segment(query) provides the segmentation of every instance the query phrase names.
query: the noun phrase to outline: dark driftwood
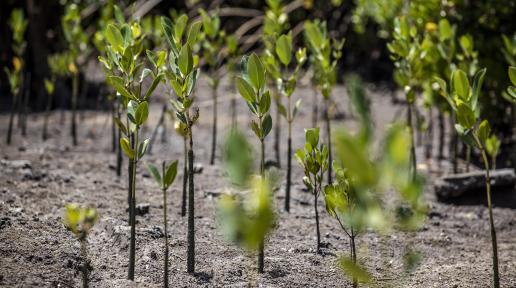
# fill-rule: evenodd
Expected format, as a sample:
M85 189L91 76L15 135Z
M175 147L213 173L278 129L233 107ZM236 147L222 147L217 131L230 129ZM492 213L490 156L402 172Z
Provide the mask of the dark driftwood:
M485 173L482 169L481 171L476 171L445 176L437 180L434 186L435 194L441 199L450 199L458 197L468 193L480 190L485 188ZM492 191L496 192L496 188L509 187L514 187L516 180L516 176L513 169L500 169L491 171L491 185L494 190Z

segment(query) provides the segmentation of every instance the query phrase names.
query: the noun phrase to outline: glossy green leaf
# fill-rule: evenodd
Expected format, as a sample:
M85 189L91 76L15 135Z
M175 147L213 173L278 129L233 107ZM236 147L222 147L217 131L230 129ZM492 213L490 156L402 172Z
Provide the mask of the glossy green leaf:
M133 94L128 91L124 84L124 79L118 76L108 76L107 79L107 83L113 87L121 95L126 98L132 100L137 100L137 99Z
M459 70L454 71L452 74L453 88L456 94L465 102L469 102L470 85L469 82L468 78L465 72L459 69Z
M163 185L160 173L158 169L154 166L154 165L150 164L148 165L148 169L153 177L160 187L164 186Z
M311 128L309 129L305 129L305 134L306 142L310 144L313 147L317 147L319 142L319 133L320 129L318 128Z
M469 105L459 100L457 104L457 115L456 115L458 123L466 129L470 129L475 125L476 121L476 117L474 112Z
M140 125L141 125L147 120L149 112L148 102L146 101L142 101L138 106L135 112L135 124Z
M473 80L472 87L471 101L470 99L471 106L474 111L477 109L478 98L480 94L482 87L484 79L486 72L486 68L479 70L475 73Z
M488 121L487 120L483 120L480 124L477 131L477 135L479 139L482 143L485 143L489 136L491 132L491 129Z
M187 40L187 45L190 45L188 46L193 47L197 41L202 25L201 21L197 21L197 22L192 23L189 29Z
M512 83L512 85L516 86L516 67L510 66L508 70L508 74L510 79Z
M272 128L272 119L270 115L268 113L264 118L262 122L262 133L264 139L270 132Z
M192 71L193 67L193 58L191 49L189 45L184 45L186 46L183 46L179 54L178 61L178 66L181 72L185 77L187 75Z
M288 35L282 35L277 39L276 44L275 51L279 59L282 63L283 65L288 66L291 60L292 56L292 40L290 36Z
M131 147L128 138L123 137L123 138L120 139L120 146L126 155L129 159L134 159L135 155L135 153L134 151Z
M168 188L174 181L177 174L177 167L178 163L177 160L176 160L167 167L165 175L163 181L166 188Z
M260 59L255 53L254 54L253 52L249 58L247 65L247 71L249 78L250 81L254 88L258 91L264 85L265 81L265 70L261 60Z
M271 102L271 97L268 91L262 95L262 96L259 103L259 110L261 114L264 114L268 112L270 108Z
M236 80L237 89L242 97L249 103L254 103L256 98L254 89L253 88L246 80L240 77L237 77Z
M138 149L138 159L141 159L145 154L148 148L149 143L149 139L145 139L143 142L139 143Z
M115 50L119 52L120 53L122 53L124 48L123 46L124 40L122 35L120 31L115 25L111 24L109 24L105 32L105 36L107 40L113 48Z

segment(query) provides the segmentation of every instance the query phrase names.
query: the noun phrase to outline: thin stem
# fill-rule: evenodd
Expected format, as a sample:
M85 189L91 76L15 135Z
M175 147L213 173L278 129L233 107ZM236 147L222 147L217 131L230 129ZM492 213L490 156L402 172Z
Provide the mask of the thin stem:
M286 184L285 205L285 211L288 212L290 211L290 203L291 181L291 177L292 149L292 121L293 121L291 113L291 97L288 97L287 109L288 117L287 121L288 123L288 138L287 143L288 141L287 154L287 175Z
M409 129L411 145L410 148L411 170L411 177L414 182L416 178L417 169L416 150L415 152L414 131L412 117L413 103L409 103L407 109L408 107L407 114L407 124Z
M317 127L318 117L318 97L318 92L315 86L313 86L313 90L312 109L312 127Z
M320 231L319 222L318 205L317 206L318 198L318 192L317 190L314 194L314 206L316 222L317 243L317 247L316 252L318 255L320 252L321 245L320 238ZM316 189L318 189L317 187Z
M219 85L215 85L212 87L213 107L213 113L212 134L212 143L211 150L210 165L214 165L215 161L216 148L217 126L217 97L218 99L217 90L217 86Z
M72 85L72 98L71 105L72 110L71 129L71 134L74 147L78 144L77 141L77 136L76 117L77 99L79 87L79 73L75 73L73 76Z
M329 185L333 184L332 183L332 152L331 137L332 139L331 132L331 125L329 107L329 99L325 99L325 116L327 137L328 155L328 159L329 163L327 172L328 184Z
M351 259L355 265L357 262L356 248L355 239L356 235L352 232L352 234L350 238L351 246L351 255L352 253ZM353 288L357 288L358 286L358 282L357 278L353 277L353 284L352 282Z
M134 280L135 268L135 213L136 199L135 195L136 179L136 168L138 159L136 154L130 161L132 164L132 175L131 184L132 182L131 190L130 213L131 234L130 241L129 269L128 274L128 280ZM140 127L137 125L134 134L134 147L139 147L138 136Z
M48 121L50 116L50 112L53 98L53 93L48 93L47 97L47 101L45 111L44 125L43 126L42 138L44 141L48 139Z
M184 159L183 180L183 185L182 200L181 211L181 215L183 218L186 214L186 204L187 200L186 196L187 194L188 180L188 148L187 139L188 138L184 137Z
M276 123L275 121L274 142L274 147L276 162L279 168L280 166L281 168L281 156L280 152L281 124L281 115L279 111L280 100L278 98L276 101L276 108L275 117ZM276 95L277 98L280 95Z
M261 242L259 243L258 260L258 272L260 273L264 273L264 245L265 239L261 239ZM264 138L260 139L261 155L260 160L261 158L260 165L260 173L263 179L265 171L264 163L265 156L265 153ZM260 118L260 123L262 123L261 119Z
M165 247L164 264L164 287L167 288L169 287L168 282L169 284L169 273L168 269L169 255L168 234L168 230L167 228L168 224L167 213L167 193L166 188L163 187L162 191L163 193L163 206L164 212L163 216L164 226L164 243ZM162 165L162 175L165 175L165 162L163 162Z
M111 104L111 136L112 152L115 153L116 153L117 147L116 138L117 140L116 127L115 119L116 115L116 110L117 110L115 102L113 101Z
M122 154L122 150L119 143L120 142L116 143L117 153L117 157L116 174L119 178L121 175L122 165L123 159ZM120 106L122 106L118 103L116 107L116 111L118 119L120 119L121 115ZM117 128L117 138L120 139L122 138L122 133L120 129L121 128Z
M483 146L478 137L474 136L478 146L480 149L485 170L485 179L487 199L488 204L489 220L491 236L492 247L493 275L493 284L495 288L499 288L500 286L499 274L498 261L498 257L497 240L493 217L492 206L490 176L489 164L487 154Z
M80 242L81 256L83 261L82 272L82 286L83 288L87 288L89 280L88 279L89 270L88 268L89 264L88 263L86 242L86 238L80 240Z
M30 90L30 85L23 85L23 106L21 107L22 111L21 126L21 133L24 138L27 134L26 135L28 111L29 104L28 106ZM27 72L27 81L23 83L31 83L31 75L33 75L29 72Z
M193 170L194 158L193 145L192 128L191 123L187 123L188 129L189 142L188 157L188 163L189 169L188 173L189 177L188 209L188 226L187 237L188 241L187 256L187 269L188 273L193 274L195 271L195 245L194 210L194 168ZM188 112L186 116L189 120L189 116Z
M19 97L15 94L13 94L13 100L12 107L9 119L8 129L6 141L7 145L9 145L11 144L12 132L14 116L16 112L18 104L18 99Z

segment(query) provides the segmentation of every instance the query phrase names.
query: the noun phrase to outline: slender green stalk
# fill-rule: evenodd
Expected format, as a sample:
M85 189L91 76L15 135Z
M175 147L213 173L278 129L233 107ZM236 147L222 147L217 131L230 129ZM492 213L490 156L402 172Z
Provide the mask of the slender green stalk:
M484 147L478 137L474 136L475 140L477 144L480 149L485 170L485 179L487 199L489 218L490 229L492 246L493 278L493 284L495 288L500 288L500 281L498 259L497 239L493 216L492 207L491 191L490 178L490 170L489 166L488 157Z
M136 179L136 165L138 160L136 155L129 161L132 163L131 195L130 206L129 211L130 209L130 224L131 228L130 233L130 242L129 261L128 280L134 280L135 268L135 213L136 199L135 195ZM139 147L138 137L140 127L137 125L134 134L134 147Z
M89 279L88 275L89 273L88 265L89 266L88 262L86 242L86 238L80 240L80 244L81 256L83 261L82 272L82 287L84 288L88 288Z
M407 113L407 123L409 130L411 144L410 142L410 149L411 171L411 177L413 181L415 181L417 172L417 164L415 147L414 136L415 138L414 132L412 116L413 107L413 103L409 103L407 107L408 108Z
M116 170L116 174L119 178L121 176L122 164L123 160L122 153L122 149L117 141L116 145L117 151L117 159ZM118 119L120 119L121 115L120 106L122 105L118 104L117 103L116 111ZM117 132L117 138L120 139L122 138L122 132L118 127Z
M44 123L43 127L42 138L44 141L48 139L48 121L50 116L50 112L53 99L53 93L48 93L47 97L47 101L45 111Z
M265 239L262 239L259 246L258 257L258 272L260 273L264 273L264 245ZM263 137L260 141L261 152L260 161L260 173L263 178L265 174L265 148L264 141ZM262 117L260 117L260 123L262 123Z
M288 144L287 151L287 175L286 184L285 205L285 210L286 212L290 212L290 203L291 181L291 173L292 151L292 121L293 121L291 113L291 97L287 97L288 99L287 107L287 112L288 120L287 118L288 126L288 135L287 146Z
M327 173L328 185L331 185L333 181L332 180L332 164L331 166L332 160L332 152L331 137L332 139L331 132L331 124L329 112L329 99L325 99L325 110L326 132L327 137L328 155L328 160L330 164L328 167Z
M10 114L8 128L7 136L6 141L7 145L10 145L11 143L12 136L12 132L14 116L16 112L18 103L18 96L13 94L12 107Z
M76 118L77 99L79 87L79 73L74 73L72 81L72 96L71 105L72 110L71 129L71 134L74 147L75 146L79 143L77 143Z
M183 218L186 214L186 209L187 197L186 199L188 184L188 148L187 139L188 138L184 137L184 159L183 180L183 185L182 200L181 211L181 215Z
M211 150L210 165L214 165L215 161L216 152L217 124L217 107L218 105L217 101L218 95L217 90L218 84L216 84L212 87L213 107L213 113L212 134L212 143Z
M167 225L168 227L167 210L167 194L166 190L167 190L164 186L162 190L163 191L163 195L164 223L164 243L165 247L164 268L164 287L167 288L169 287L168 282L169 284L169 266L168 268L169 262L169 253L168 236L168 232ZM166 172L165 167L165 162L163 162L162 167L162 175L165 175Z
M194 170L193 166L194 162L193 141L191 124L189 122L188 127L188 135L189 139L188 156L188 164L189 168L188 175L189 180L188 203L188 226L187 237L188 241L187 254L187 269L188 273L193 274L195 271L195 242L194 213ZM190 119L188 112L187 114L187 119Z

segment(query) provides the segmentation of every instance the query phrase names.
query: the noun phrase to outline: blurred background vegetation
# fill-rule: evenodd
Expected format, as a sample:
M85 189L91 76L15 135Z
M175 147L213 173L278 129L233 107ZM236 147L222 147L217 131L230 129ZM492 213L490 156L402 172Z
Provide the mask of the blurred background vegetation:
M351 72L359 73L367 82L384 85L394 90L393 71L394 65L389 56L387 45L392 39L395 17L406 14L417 26L429 28L428 23L437 23L444 17L457 29L457 35L471 35L478 55L478 67L488 67L483 102L488 118L494 120L495 130L512 137L511 127L515 118L513 108L500 96L508 84L507 68L510 62L514 65L516 44L514 40L516 23L513 19L516 11L516 1L503 0L474 1L470 0L314 0L283 1L290 9L287 25L292 29L301 31L305 20L317 18L326 19L332 38L346 38L339 75ZM3 0L0 5L0 66L13 66L12 33L7 23L11 12L14 8L22 8L30 23L26 32L27 46L25 54L25 80L30 73L31 85L25 85L24 89L30 89L30 111L44 110L44 79L50 76L47 56L67 49L68 45L61 27L61 19L67 4L76 3L80 10L82 27L90 41L103 22L102 8L114 1L106 0L50 0L46 1L26 0ZM228 34L239 32L247 50L262 49L259 35L267 0L186 0L182 1L138 0L134 1L116 1L124 10L125 14L151 22L153 16L166 14L172 15L182 11L196 17L199 7L209 10L221 7L221 25ZM1 110L6 111L10 106L9 85L5 73L0 73ZM88 43L92 48L83 55L85 62L95 62L98 54L93 43ZM97 98L101 83L90 83L87 96ZM69 94L72 84L66 82L56 87L56 94ZM102 107L97 103L81 107L95 108ZM293 42L301 44L301 32ZM54 107L61 98L56 95ZM159 44L159 39L154 38L154 44ZM503 35L507 37L504 44Z

